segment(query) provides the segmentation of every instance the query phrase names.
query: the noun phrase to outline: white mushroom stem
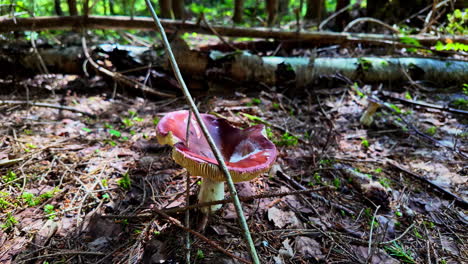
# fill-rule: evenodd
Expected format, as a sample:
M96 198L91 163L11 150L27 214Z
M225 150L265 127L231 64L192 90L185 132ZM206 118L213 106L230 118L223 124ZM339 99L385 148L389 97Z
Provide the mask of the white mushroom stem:
M364 125L365 126L370 126L372 123L374 119L374 117L373 116L380 106L380 104L376 102L372 101L369 101L369 103L368 107L360 119L360 123Z
M209 202L223 200L224 198L224 181L215 181L208 178L204 178L201 185L200 191L198 197L199 203ZM209 214L218 210L222 207L221 203L220 205L215 205L203 207L201 209L204 214Z

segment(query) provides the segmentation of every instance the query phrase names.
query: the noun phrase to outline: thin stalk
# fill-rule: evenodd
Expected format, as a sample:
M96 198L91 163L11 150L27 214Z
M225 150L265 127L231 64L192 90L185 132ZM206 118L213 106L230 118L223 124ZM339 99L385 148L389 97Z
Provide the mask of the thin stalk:
M191 255L190 250L191 246L190 237L190 233L186 231L186 245L185 243L186 251L186 263L189 264L191 263L190 258L191 260ZM186 184L186 206L189 206L190 194L190 175L187 171L186 179L187 177ZM189 229L190 229L190 214L188 209L186 212L185 210L185 227Z
M192 111L195 116L198 123L218 163L218 165L226 177L228 188L233 198L236 211L240 225L243 230L244 237L247 243L253 263L258 264L260 263L249 229L243 213L242 205L241 204L231 176L224 160L218 148L217 148L213 139L209 133L203 121L196 105L184 81L171 48L163 27L150 1L151 0L146 0L146 3L151 13L155 23L161 35L163 42L168 54L170 62L174 72L175 76L179 83Z

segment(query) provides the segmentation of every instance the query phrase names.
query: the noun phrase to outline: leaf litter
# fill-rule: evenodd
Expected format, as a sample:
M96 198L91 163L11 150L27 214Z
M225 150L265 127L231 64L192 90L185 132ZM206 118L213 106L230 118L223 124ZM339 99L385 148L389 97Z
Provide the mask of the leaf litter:
M466 200L467 190L466 159L459 155L467 151L466 125L459 117L439 111L395 104L400 110L408 112L406 117L416 129L426 132L432 125L438 128L432 136L435 141L422 137L387 109L378 110L371 127L362 127L359 120L367 105L366 100L344 86L343 93L338 95L290 97L271 91L247 95L237 91L236 95L199 98L202 111L215 113L242 127L266 122L268 135L277 145L280 153L276 166L305 188L330 186L334 189L317 192L318 196L298 195L275 198L264 198L244 203L250 229L263 263L314 263L318 262L371 263L423 263L443 260L447 263L462 263L468 261L466 237L467 213L436 190L389 165L389 161L397 163ZM0 167L0 214L2 226L0 233L0 263L20 263L30 260L96 263L135 263L184 262L184 231L156 215L141 218L136 215L151 214L153 208L176 208L185 206L185 171L172 161L169 148L156 144L155 123L164 113L185 107L179 103L167 104L140 98L129 100L124 98L110 99L104 95L88 96L69 94L61 98L49 96L51 103L59 100L100 117L96 120L75 113L46 108L24 107L1 112L0 160L22 159L21 161ZM233 206L226 203L218 215L212 217L204 235L236 255L248 258ZM237 184L241 197L270 192L295 190L294 184L271 173L247 183ZM199 263L233 263L224 255L199 238L192 238L192 256ZM195 204L199 178L191 176L190 203ZM200 217L196 210L191 210L191 228L195 230ZM385 193L385 205L376 196L376 191L366 185L375 186ZM339 204L351 209L352 215L332 205ZM181 221L184 215L176 212L173 216ZM123 217L103 218L99 215L114 215ZM45 207L54 209L47 214Z

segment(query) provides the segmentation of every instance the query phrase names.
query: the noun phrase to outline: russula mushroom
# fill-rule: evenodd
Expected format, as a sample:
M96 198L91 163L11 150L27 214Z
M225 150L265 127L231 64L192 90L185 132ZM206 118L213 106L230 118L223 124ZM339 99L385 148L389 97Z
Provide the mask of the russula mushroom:
M188 145L186 141L187 127L189 112L182 110L166 114L159 122L157 128L157 136L159 144L167 144L173 146L172 156L176 163L187 169L190 174L203 177L198 199L200 203L215 201L224 199L224 186L225 176L218 166L216 159L196 120L192 117L190 123ZM225 161L234 182L248 181L269 170L276 158L277 153L275 145L267 138L263 124L243 129L233 127L227 120L207 114L201 114L203 120L221 153ZM222 205L215 205L208 207L203 207L201 211L206 214L218 210Z

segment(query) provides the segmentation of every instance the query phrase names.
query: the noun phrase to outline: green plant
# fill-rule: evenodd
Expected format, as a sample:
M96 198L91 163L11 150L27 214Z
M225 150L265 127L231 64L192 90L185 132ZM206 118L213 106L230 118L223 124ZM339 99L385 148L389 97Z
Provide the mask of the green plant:
M467 29L466 25L468 22L468 11L465 9L463 12L459 9L455 9L453 13L449 14L447 14L447 18L448 22L446 27L441 29L443 30L450 34L454 34L467 35L468 33L468 27Z
M22 200L29 206L35 206L39 204L40 204L41 200L40 198L35 196L34 194L27 192L23 192L23 194L21 196Z
M400 42L406 44L418 47L420 47L422 46L418 40L414 38L408 37L401 37L400 40ZM409 51L407 52L415 52L419 49L411 47L406 49Z
M371 69L372 67L372 62L369 60L362 58L358 58L358 69L361 69L363 71L367 71Z
M257 98L253 98L252 97L251 102L253 105L258 105L262 103L261 99Z
M420 239L423 239L423 236L415 229L413 229L413 232L416 237Z
M118 131L113 129L109 129L108 132L109 134L113 136L118 138L121 137L121 132Z
M10 213L12 212L8 212L4 221L1 225L0 227L5 231L7 232L8 231L15 226L18 222L16 218Z
M131 185L131 180L129 175L127 171L127 173L124 173L122 178L118 180L117 185L123 189L127 189L126 190L130 189Z
M358 84L355 82L352 87L353 89L359 97L364 98L365 96L365 95L361 90Z
M378 181L381 185L387 188L390 188L391 180L387 178L380 178Z
M117 146L118 144L117 142L112 140L106 139L105 138L104 143L109 145L113 147Z
M361 138L361 144L364 148L368 149L370 145L369 141L367 139L363 138Z
M205 257L203 251L200 249L197 250L197 254L196 254L198 259L203 259Z
M395 214L397 217L401 217L404 215L400 212L402 211L396 211Z
M333 184L338 190L341 186L341 180L338 178L334 178L333 180Z
M383 169L382 171L382 168L378 167L380 168L377 168L373 171L378 174L382 173Z
M292 135L291 135L287 132L285 132L281 137L281 138L277 140L273 140L274 143L278 146L294 146L298 144L298 138Z
M461 43L457 42L451 43L453 42L449 42L446 44L441 43L443 42L438 41L435 46L435 49L439 51L448 50L460 51L464 51L464 52L468 51L468 45Z
M437 127L433 126L430 127L425 130L426 134L431 135L429 136L433 136L435 135L437 131Z
M392 256L398 259L404 263L416 263L416 262L412 256L412 252L403 248L403 247L395 242L393 242L393 246L385 246L384 249Z
M413 99L410 93L408 92L410 91L406 91L405 94L405 99L412 100Z
M402 112L402 110L397 106L393 104L388 104L389 107L398 114L401 114Z
M462 110L468 110L468 100L463 98L459 98L457 99L453 100L451 104L455 107Z
M56 214L54 210L54 206L50 204L46 204L44 207L44 212L48 218L52 220L53 219L55 218Z
M322 182L322 180L320 174L317 172L315 172L313 176L314 180L316 184L321 184Z
M321 165L327 167L331 166L334 162L334 160L328 159L322 159L319 161L319 165Z
M468 84L466 83L464 83L462 87L462 90L464 95L468 95Z
M13 204L6 199L10 194L6 192L1 192L0 190L0 209L5 209L9 207L13 207L15 205Z
M122 120L121 118L122 124L123 122L124 126L128 128L133 126L134 125L133 121L129 118L123 118Z
M108 187L108 183L107 179L101 179L101 183L103 187Z
M84 127L80 129L82 129L82 130L88 133L92 132L92 130L86 127Z
M273 109L277 110L280 109L280 105L277 103L273 103L272 105Z
M372 218L372 212L371 208L367 207L368 208L365 208L363 212L366 217L368 218Z
M6 175L5 175L1 177L4 182L7 183L11 182L17 179L17 177L16 173L11 170L8 170Z

